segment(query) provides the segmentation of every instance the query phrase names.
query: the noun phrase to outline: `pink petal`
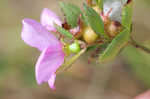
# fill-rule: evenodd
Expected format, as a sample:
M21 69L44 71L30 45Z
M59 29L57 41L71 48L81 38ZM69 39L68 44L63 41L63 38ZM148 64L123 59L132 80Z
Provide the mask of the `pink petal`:
M55 90L55 86L54 86L56 75L57 74L52 74L49 80L48 79L48 83L51 89Z
M53 12L47 8L44 8L43 12L42 10L41 19L41 24L47 28L48 30L53 31L55 30L54 25L54 23L60 26L62 25L62 23L59 17Z
M54 74L59 67L63 64L64 60L64 54L62 50L57 50L57 48L53 47L48 47L50 48L46 48L45 51L44 49L40 56L37 62L36 67L36 79L38 84L40 84L44 82L48 82L49 80L49 84L52 88L54 81Z
M59 41L53 34L49 32L39 23L31 19L25 19L21 22L23 23L23 27L21 35L23 40L29 45L33 47L35 47L39 49L41 51L49 46L54 46L60 48L58 47L62 45L60 43Z

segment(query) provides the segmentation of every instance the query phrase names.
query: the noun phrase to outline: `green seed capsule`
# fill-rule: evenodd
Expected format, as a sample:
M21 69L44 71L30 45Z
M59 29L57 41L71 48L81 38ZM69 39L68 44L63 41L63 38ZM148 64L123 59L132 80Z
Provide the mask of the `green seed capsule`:
M92 29L91 27L85 27L83 33L83 37L86 42L86 43L90 44L95 42L97 40L98 36Z
M73 44L69 45L69 48L70 52L75 53L77 53L81 50L80 47L79 43L78 43L76 40Z

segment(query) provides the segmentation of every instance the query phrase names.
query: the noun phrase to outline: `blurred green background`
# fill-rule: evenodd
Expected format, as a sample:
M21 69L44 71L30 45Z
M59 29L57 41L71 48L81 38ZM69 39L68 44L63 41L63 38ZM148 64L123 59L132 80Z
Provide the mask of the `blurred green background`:
M131 99L138 94L146 90L150 87L150 56L144 52L136 49L131 46L125 48L119 56L112 63L106 64L88 64L86 56L81 57L73 66L70 71L64 73L57 76L56 83L56 91L51 91L47 84L44 84L40 86L36 84L34 72L34 66L38 57L40 54L40 52L34 48L32 48L24 43L21 39L20 35L22 26L21 22L23 18L30 18L35 19L39 21L41 12L43 8L49 8L54 11L61 16L63 15L58 5L58 1L64 1L73 3L81 6L83 0L0 0L0 99L62 99ZM133 28L133 32L132 34L136 40L143 43L148 47L150 47L150 12L150 0L136 0L134 5Z

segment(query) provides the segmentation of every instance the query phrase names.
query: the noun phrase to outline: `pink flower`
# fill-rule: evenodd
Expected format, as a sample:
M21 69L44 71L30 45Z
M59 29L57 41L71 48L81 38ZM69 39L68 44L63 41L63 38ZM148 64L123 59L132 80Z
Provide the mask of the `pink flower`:
M41 52L41 53L40 57L39 57L35 67L36 69L35 68L36 79L38 84L41 84L45 82L49 82L48 83L50 87L50 88L55 89L54 85L55 81L56 75L55 73L58 68L62 65L64 61L64 57L65 55L63 51L63 46L59 40L50 32L52 31L56 31L55 26L54 28L54 23L60 26L61 26L62 23L57 15L51 11L46 8L45 8L42 13L41 16L41 24L35 21L36 20L29 19L25 19L22 21L23 25L21 36L25 43L40 50Z
M62 25L62 23L59 17L54 13L48 9L46 8L45 7L41 15L41 24L45 27L46 27L47 30L51 31L55 31L56 29L54 27L54 23L60 26Z
M141 94L134 98L135 99L150 99L150 90L147 91Z

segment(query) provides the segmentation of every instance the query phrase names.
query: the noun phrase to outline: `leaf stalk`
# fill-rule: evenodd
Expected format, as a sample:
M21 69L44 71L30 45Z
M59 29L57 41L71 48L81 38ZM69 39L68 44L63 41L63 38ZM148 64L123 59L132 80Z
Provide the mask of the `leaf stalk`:
M150 54L150 48L148 48L143 45L142 45L133 39L133 37L131 37L130 45L131 43L131 45L144 51L149 54Z

